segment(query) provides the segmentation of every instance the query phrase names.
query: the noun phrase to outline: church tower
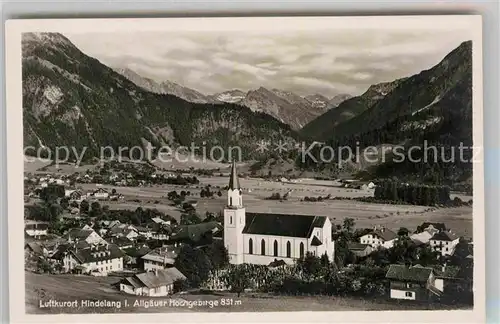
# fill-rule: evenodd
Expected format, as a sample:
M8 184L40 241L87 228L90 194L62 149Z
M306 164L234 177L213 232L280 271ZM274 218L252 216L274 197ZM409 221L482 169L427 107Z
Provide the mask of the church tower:
M243 255L244 253L243 230L245 226L245 209L242 203L242 192L237 173L235 161L233 161L231 169L227 197L227 205L224 210L224 244L228 251L230 262L232 264L242 264L244 261Z

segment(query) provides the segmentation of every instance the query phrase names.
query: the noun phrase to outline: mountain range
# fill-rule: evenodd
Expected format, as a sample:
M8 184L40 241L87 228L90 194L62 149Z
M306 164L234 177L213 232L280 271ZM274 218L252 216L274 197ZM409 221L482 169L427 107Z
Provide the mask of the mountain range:
M291 92L278 89L267 89L263 87L245 92L239 89L235 89L209 95L205 95L195 90L180 85L174 82L168 81L157 82L149 78L143 77L130 69L126 68L115 68L115 71L121 74L138 86L150 92L161 94L169 94L174 95L187 101L198 103L229 103L243 105L255 112L262 112L271 115L282 122L291 126L293 130L298 130L310 121L319 116L329 109L337 106L343 101L351 97L350 95L344 94L337 95L330 99L319 94L316 94L303 97Z
M372 85L361 95L352 97L345 95L328 98L318 94L303 96L280 89L261 87L247 92L236 89L208 95L167 80L156 82L127 69L109 67L83 53L63 35L55 33L25 33L22 38L23 108L25 146L46 147L65 146L87 147L87 156L98 156L100 147L110 146L116 148L150 144L154 146L167 145L175 146L206 143L207 148L217 145L224 147L238 145L244 153L244 158L266 160L272 153L255 153L255 144L262 139L286 141L293 145L300 141L314 141L332 145L366 146L395 145L421 145L423 141L443 147L449 152L451 147L459 144L472 145L472 43L468 41L461 44L434 66L414 75L387 82ZM441 181L437 179L465 180L472 174L471 163L454 162L448 163L381 163L356 170L370 173L370 177L384 177L396 174L401 177L412 177L417 181ZM318 168L305 163L297 163L301 169Z
M254 112L246 107L228 103L212 104L190 102L173 95L149 92L97 60L84 54L65 37L57 33L24 33L22 40L23 108L24 136L25 146L53 148L60 146L74 147L80 150L86 148L86 157L99 157L101 147L112 146L117 153L118 148L131 148L135 146L145 146L148 142L155 147L166 145L173 147L205 144L208 149L216 145L225 148L238 145L246 159L253 157L256 143L263 138L274 140L293 141L296 134L289 126L264 113ZM174 89L183 90L182 87L163 87L163 89Z

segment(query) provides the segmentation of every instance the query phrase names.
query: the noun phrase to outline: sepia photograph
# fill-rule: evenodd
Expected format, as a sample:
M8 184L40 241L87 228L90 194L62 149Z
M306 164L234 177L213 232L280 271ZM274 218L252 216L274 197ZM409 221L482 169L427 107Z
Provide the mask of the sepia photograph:
M484 309L484 241L481 62L481 16L452 16L311 17L15 20L7 28L8 132L11 174L19 177L9 196L9 230L10 250L14 250L10 276L19 283L21 313L51 320L49 315L108 314L107 322L120 314L165 313L297 313L354 312L371 317L390 311L421 311L413 314L439 312L464 318Z

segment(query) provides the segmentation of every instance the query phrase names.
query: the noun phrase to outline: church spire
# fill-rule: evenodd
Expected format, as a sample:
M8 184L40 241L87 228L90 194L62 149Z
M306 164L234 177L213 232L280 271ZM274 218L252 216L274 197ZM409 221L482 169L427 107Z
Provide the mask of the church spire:
M240 189L240 186L237 172L236 168L236 164L234 160L233 160L230 174L229 189L231 190Z

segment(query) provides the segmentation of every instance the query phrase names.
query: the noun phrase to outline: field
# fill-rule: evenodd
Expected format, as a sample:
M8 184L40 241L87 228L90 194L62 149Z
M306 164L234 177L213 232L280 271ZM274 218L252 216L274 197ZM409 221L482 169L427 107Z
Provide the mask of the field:
M354 219L357 227L371 227L375 225L381 225L394 230L404 227L413 230L424 221L443 222L457 234L472 237L472 207L446 208L438 208L425 206L403 205L391 205L361 202L353 200L325 200L321 202L308 202L302 201L305 196L315 197L331 195L331 197L373 197L373 190L359 190L338 187L339 183L335 181L310 180L304 179L298 183L267 181L262 179L248 178L239 180L243 190L243 202L248 212L264 212L328 216L334 224L341 224L344 218L350 217ZM182 190L189 191L192 195L186 199L198 202L196 208L199 213L204 215L206 211L213 212L218 212L222 210L226 202L226 196L223 189L221 198L216 195L212 198L200 198L199 193L202 187L210 184L214 192L227 185L227 177L213 177L199 177L200 184L195 186L181 186L167 185L147 187L127 187L101 186L108 189L114 188L125 196L125 200L118 202L105 202L113 209L135 209L140 206L144 208L155 208L172 216L179 220L181 211L171 205L166 197L168 192L174 190L178 192ZM285 202L265 199L274 193L284 194L289 192L289 198ZM91 190L96 189L96 184L81 184L83 190ZM473 197L461 195L461 200L469 200Z
M184 312L195 311L208 312L297 311L352 311L426 309L434 309L436 305L414 303L401 303L383 298L379 299L368 299L348 297L281 296L262 294L245 293L238 298L236 294L228 293L190 293L174 295L172 298L166 297L147 298L125 295L112 286L120 279L116 277L105 277L99 278L87 276L61 275L39 275L25 271L26 285L26 312L31 314L38 313L94 313L133 312L137 313L150 312L158 313L163 312ZM40 308L40 300L45 301L50 299L60 301L88 300L121 302L120 308L112 307L76 307L54 308ZM152 300L165 301L166 305L145 308L144 304L133 305L142 301L148 302ZM205 301L203 305L190 307L183 301L194 302Z
M424 221L443 222L457 234L472 237L472 207L446 208L438 208L422 206L404 205L390 205L360 202L353 200L338 200L332 199L319 202L303 202L304 197L337 197L348 198L373 196L374 190L342 188L338 181L332 181L308 179L299 179L295 182L287 181L283 182L266 180L259 178L241 178L240 183L243 188L243 201L248 212L264 212L328 216L334 224L341 224L344 218L350 217L354 219L357 227L371 227L375 225L382 225L394 230L404 227L413 230ZM119 187L107 185L99 186L110 190L115 189L126 197L123 201L101 203L109 205L110 209L118 209L155 208L174 217L179 220L182 211L172 205L166 197L168 192L174 190L178 192L182 190L189 191L192 195L186 199L196 201L196 209L202 216L207 212L220 212L226 203L226 196L223 189L228 183L227 175L224 176L198 177L200 184L189 186L163 185L140 187ZM211 190L215 192L221 190L222 196L218 198L217 194L212 198L200 198L200 190L207 185L211 185ZM76 171L80 172L93 166L89 165L76 169L71 164L61 165L57 173L71 173ZM197 163L196 168L213 168L220 167L222 172L227 173L227 164L215 163ZM25 162L25 171L32 172L45 165L39 162ZM288 199L284 202L266 199L274 193L288 194ZM77 186L85 191L94 190L99 187L94 184L80 184ZM451 198L458 197L466 202L473 197L459 193L453 193ZM173 164L161 167L174 169L182 166ZM49 166L47 172L56 172L56 167Z

